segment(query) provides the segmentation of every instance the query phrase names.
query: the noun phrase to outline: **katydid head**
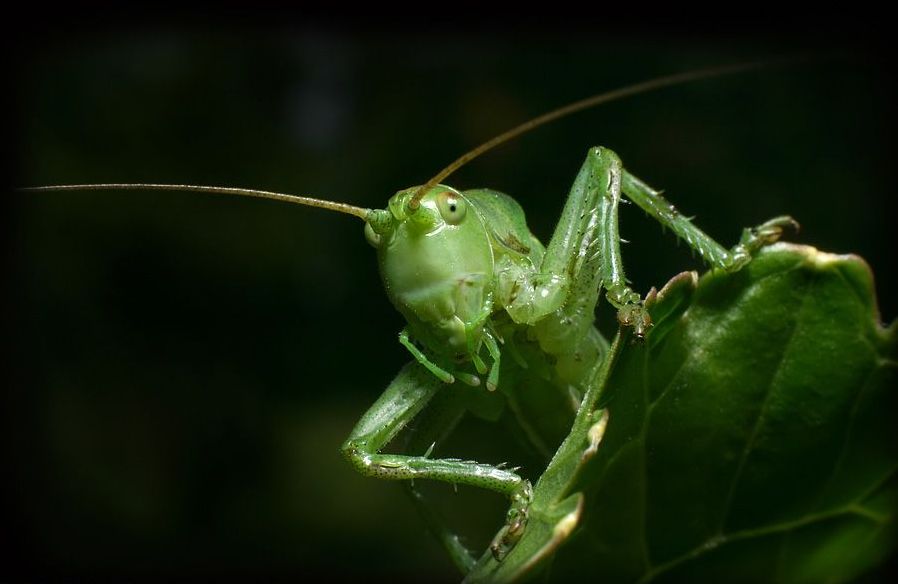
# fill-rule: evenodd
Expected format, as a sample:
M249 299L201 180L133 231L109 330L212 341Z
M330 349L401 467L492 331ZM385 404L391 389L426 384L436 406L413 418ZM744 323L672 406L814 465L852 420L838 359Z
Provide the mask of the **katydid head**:
M419 186L400 191L388 202L389 217L376 216L367 221L365 231L367 239L378 251L380 270L387 294L394 305L405 317L414 336L432 350L457 360L464 360L479 347L483 325L492 310L493 254L487 231L480 216L461 192L444 185L436 185L415 199Z
M326 209L352 215L364 220L366 238L378 251L381 272L390 300L406 318L415 337L440 354L462 360L479 348L483 325L491 311L493 260L489 239L481 218L459 191L443 185L437 185L422 194L419 186L398 192L391 198L386 209L368 209L316 198L260 190L210 186L136 183L101 184L57 185L21 189L33 192L48 192L94 190L130 190L181 191L244 196L269 199Z

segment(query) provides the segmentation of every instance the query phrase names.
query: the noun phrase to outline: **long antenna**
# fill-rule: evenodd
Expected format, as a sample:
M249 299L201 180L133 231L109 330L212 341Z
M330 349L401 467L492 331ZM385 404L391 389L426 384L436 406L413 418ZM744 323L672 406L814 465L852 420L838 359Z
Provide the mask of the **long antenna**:
M659 89L702 79L730 74L772 65L771 61L762 61L713 67L665 76L595 95L559 108L525 122L493 138L459 157L418 189L408 203L409 208L413 210L418 208L422 196L430 189L467 163L495 147L531 130L558 119L586 109L626 97Z
M30 187L18 189L27 192L49 192L95 190L128 190L198 192L212 194L236 195L274 200L303 205L322 208L356 216L367 221L373 210L358 207L343 203L328 201L310 197L258 190L227 187L169 184L141 183L102 183L100 184L82 184Z

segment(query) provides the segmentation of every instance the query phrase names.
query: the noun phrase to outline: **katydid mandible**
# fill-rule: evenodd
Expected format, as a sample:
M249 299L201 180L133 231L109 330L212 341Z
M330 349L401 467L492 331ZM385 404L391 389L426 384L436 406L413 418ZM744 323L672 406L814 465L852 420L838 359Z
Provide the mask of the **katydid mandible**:
M352 430L341 451L351 464L363 475L405 481L417 502L426 505L412 482L419 478L480 487L506 495L511 503L504 522L489 547L491 555L500 561L512 550L526 529L532 494L531 482L513 467L430 457L437 440L448 433L466 411L476 408L475 392L497 392L514 408L520 386L535 383L561 395L583 396L598 374L609 346L594 326L594 310L602 291L617 311L619 322L641 338L652 325L641 295L629 287L624 272L618 232L618 206L623 195L676 234L715 269L740 270L760 247L778 240L784 228L797 225L785 215L743 232L740 242L728 250L711 239L653 189L624 169L619 157L608 148L591 147L573 185L551 240L545 246L529 231L521 205L506 194L487 189L461 191L440 183L455 169L490 148L539 125L602 102L695 79L746 69L738 66L664 77L590 98L529 121L466 154L424 185L402 190L391 197L385 209L368 209L307 197L245 189L183 185L137 184L60 185L27 189L35 192L90 189L176 190L261 197L320 207L354 215L365 221L364 236L376 250L387 297L408 322L398 340L414 357ZM380 452L439 395L446 412L431 427L414 429L409 445L422 448L419 454L385 454ZM432 528L462 572L474 566L475 558L436 516L424 509ZM537 449L547 450L538 437L525 429Z

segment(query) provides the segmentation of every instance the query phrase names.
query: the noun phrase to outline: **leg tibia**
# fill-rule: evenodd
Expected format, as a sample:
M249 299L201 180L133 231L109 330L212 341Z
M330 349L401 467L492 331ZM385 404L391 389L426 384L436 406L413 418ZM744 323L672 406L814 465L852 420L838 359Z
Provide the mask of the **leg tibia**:
M683 215L657 191L653 189L634 176L624 171L622 188L625 194L644 211L665 226L669 228L692 248L696 250L702 258L712 266L718 268L724 268L733 261L731 253L706 234Z
M627 282L623 266L618 223L618 213L621 196L621 184L624 172L619 158L614 153L610 165L610 180L605 191L600 212L602 228L601 262L602 283L606 290L606 297L610 303L618 309L618 319L621 325L633 327L635 333L638 338L643 337L651 322L648 312L644 307L640 295L631 289Z
M778 240L785 228L798 229L798 224L791 217L785 216L776 217L755 228L745 229L739 243L728 251L692 223L690 219L681 215L674 206L658 192L624 170L623 180L623 191L630 199L651 216L670 229L700 255L712 267L729 271L736 271L749 262L753 254L762 247Z
M456 484L463 484L487 489L511 496L523 481L521 477L511 471L480 463L453 459L430 459L424 456L412 456L388 454L379 454L368 448L364 440L348 440L343 447L343 453L361 474L377 478L395 480L430 479Z

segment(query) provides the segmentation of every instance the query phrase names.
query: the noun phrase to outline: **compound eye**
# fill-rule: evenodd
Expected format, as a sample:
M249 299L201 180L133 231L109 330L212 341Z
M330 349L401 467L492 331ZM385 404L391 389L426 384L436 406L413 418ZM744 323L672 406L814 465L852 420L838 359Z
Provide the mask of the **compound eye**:
M445 222L451 225L456 225L464 219L466 212L466 204L465 200L455 193L448 191L444 191L437 196L437 206L442 217Z

